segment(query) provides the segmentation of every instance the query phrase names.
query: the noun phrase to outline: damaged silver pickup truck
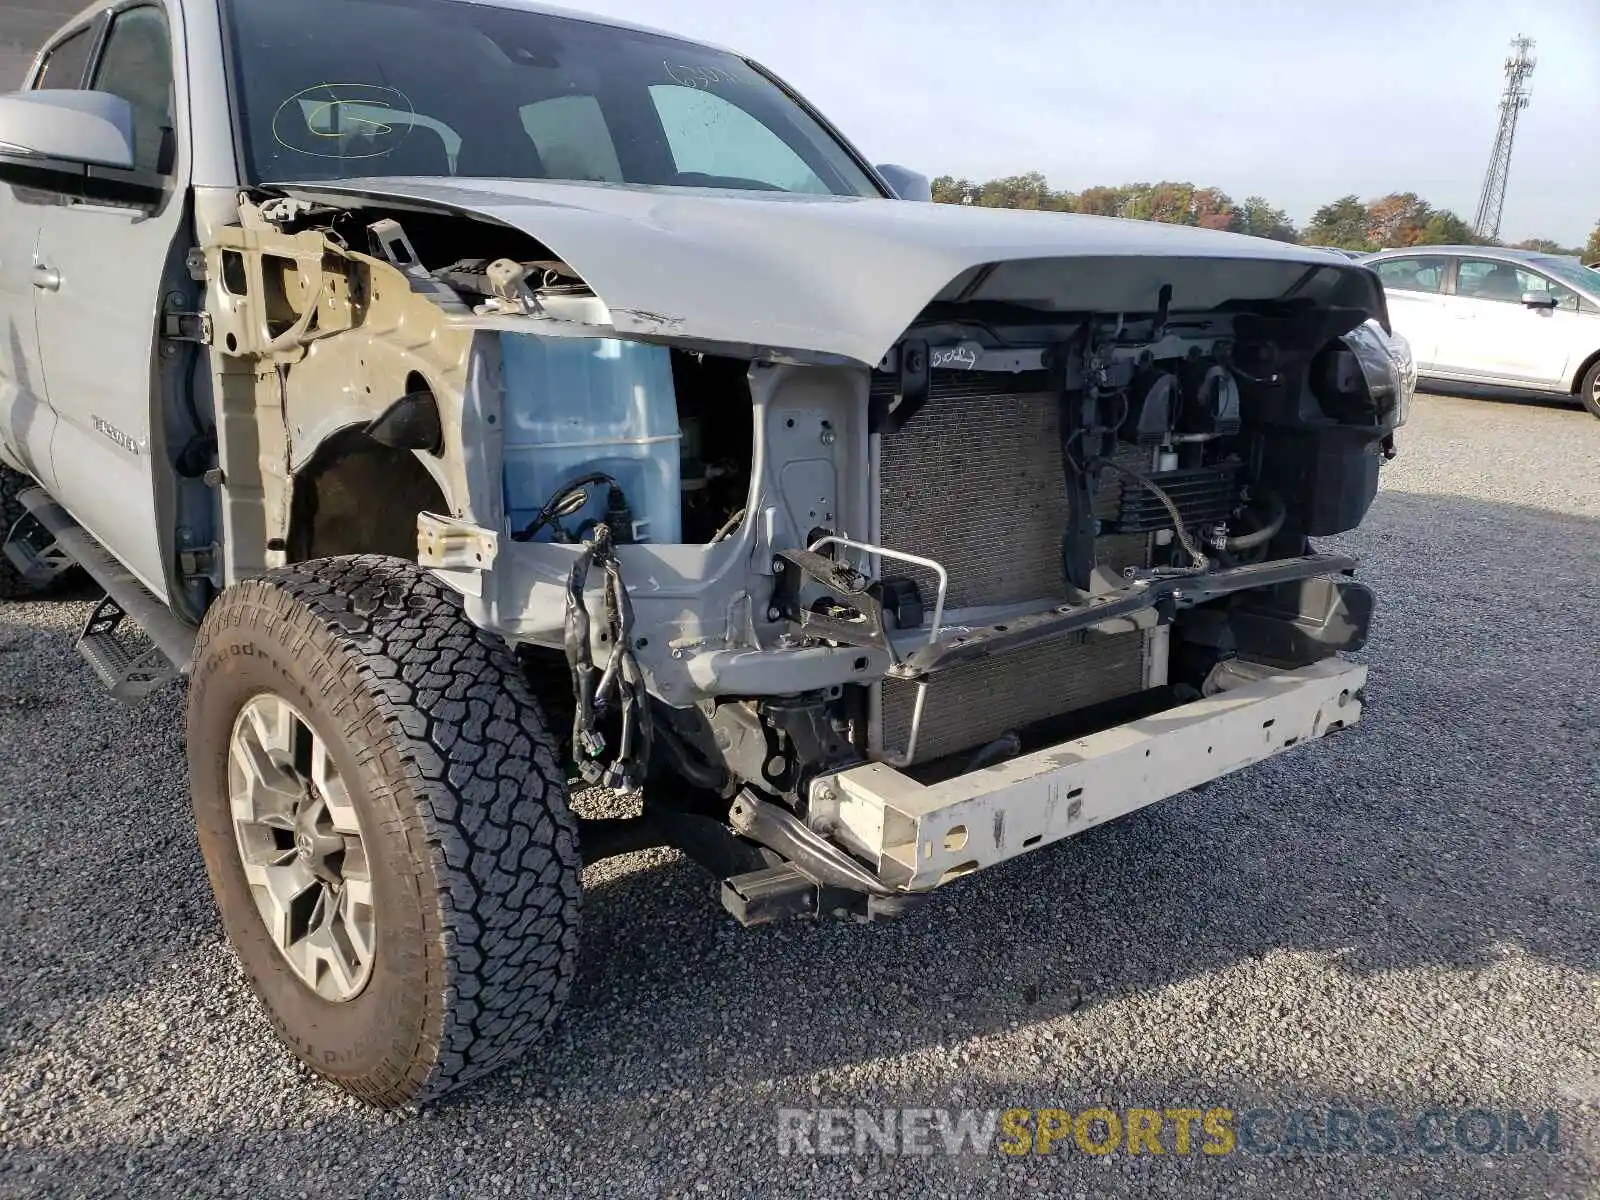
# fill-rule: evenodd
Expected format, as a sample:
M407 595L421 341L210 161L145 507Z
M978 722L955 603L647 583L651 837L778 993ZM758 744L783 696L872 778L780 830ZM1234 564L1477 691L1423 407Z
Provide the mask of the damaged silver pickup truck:
M1364 644L1373 603L1348 558L1311 545L1360 523L1410 399L1415 373L1373 273L1334 254L1185 227L927 204L926 181L901 168L874 168L787 85L730 51L505 0L119 0L92 6L43 49L24 92L0 98L0 497L7 536L0 590L17 597L77 563L105 589L79 646L105 684L131 700L188 675L188 757L199 838L227 933L283 1040L316 1071L380 1105L422 1102L514 1056L554 1022L575 972L582 862L646 845L673 844L714 873L721 902L744 925L790 916L889 917L940 886L1356 722L1366 669L1338 656ZM568 795L592 784L641 796L637 818L578 822Z

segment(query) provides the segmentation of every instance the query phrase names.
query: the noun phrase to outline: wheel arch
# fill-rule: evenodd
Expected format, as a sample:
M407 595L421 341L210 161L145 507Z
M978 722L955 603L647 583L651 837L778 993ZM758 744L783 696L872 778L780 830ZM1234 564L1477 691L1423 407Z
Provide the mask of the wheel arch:
M356 554L379 554L416 561L417 552L417 515L421 512L451 512L444 476L429 454L387 446L370 436L364 424L347 425L322 440L307 462L292 474L288 532L284 548L289 562Z
M217 228L206 244L207 309L214 326L213 364L224 487L224 581L232 583L267 569L321 555L376 552L416 561L415 513L426 509L455 516L469 515L474 488L483 486L465 467L478 432L464 405L478 331L453 322L434 295L413 291L403 271L388 261L352 250L323 227L290 232L248 201L241 205L240 223ZM434 441L416 452L416 423L382 422L418 390L432 398ZM329 501L347 499L344 515L335 521Z
M1589 371L1600 361L1600 348L1597 348L1580 363L1570 382L1569 391L1575 395L1579 394L1584 380Z

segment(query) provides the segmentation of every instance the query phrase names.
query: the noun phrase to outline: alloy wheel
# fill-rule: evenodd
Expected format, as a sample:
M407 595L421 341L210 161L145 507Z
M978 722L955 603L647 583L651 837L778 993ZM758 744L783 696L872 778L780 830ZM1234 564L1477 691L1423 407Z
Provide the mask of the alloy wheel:
M324 741L299 711L281 697L261 693L247 702L234 723L229 750L229 803L243 872L269 937L302 982L327 1001L345 1002L359 995L371 974L376 935L371 874L355 806Z

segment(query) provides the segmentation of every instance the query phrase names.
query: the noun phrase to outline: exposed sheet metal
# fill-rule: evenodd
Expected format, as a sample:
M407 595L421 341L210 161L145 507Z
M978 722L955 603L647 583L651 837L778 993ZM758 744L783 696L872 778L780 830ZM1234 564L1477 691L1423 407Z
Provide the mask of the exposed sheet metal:
M547 181L384 178L280 185L287 194L337 205L370 200L471 214L527 232L575 269L609 308L616 331L626 334L674 338L761 355L766 350L877 364L926 305L938 298L1026 301L1059 311L1152 312L1161 286L1172 285L1172 311L1209 310L1230 300L1272 300L1288 293L1361 307L1384 320L1383 296L1375 275L1341 256L1308 248L1184 226L1085 216L855 198Z

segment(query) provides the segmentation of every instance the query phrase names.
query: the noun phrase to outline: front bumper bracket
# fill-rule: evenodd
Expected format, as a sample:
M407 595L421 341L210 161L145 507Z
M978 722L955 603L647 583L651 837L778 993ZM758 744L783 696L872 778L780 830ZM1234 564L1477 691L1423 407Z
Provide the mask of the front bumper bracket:
M1260 669L1232 677L1218 694L928 786L885 763L866 764L815 779L810 788L811 822L873 866L878 880L900 891L919 892L1085 830L1357 722L1367 667L1332 657L1295 670Z

